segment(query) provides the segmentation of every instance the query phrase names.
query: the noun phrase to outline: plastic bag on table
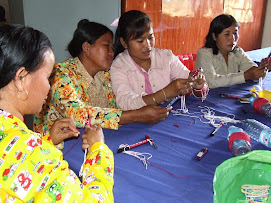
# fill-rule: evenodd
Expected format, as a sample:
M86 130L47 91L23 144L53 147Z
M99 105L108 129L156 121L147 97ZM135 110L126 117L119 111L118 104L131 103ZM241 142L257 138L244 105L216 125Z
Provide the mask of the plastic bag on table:
M262 90L262 88L258 86L253 86L252 90L251 88L250 91L254 97L258 97L267 99L268 100L271 102L271 91L270 91L266 89Z
M244 194L241 190L242 185L271 185L271 152L267 150L255 150L241 156L234 157L225 161L217 167L215 173L213 183L214 198L213 196L214 203L243 203L248 202ZM271 194L266 202L271 202Z

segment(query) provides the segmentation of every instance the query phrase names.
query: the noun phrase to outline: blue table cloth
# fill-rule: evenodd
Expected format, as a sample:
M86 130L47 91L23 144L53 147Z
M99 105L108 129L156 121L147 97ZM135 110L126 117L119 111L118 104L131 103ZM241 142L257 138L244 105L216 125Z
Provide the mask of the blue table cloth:
M188 203L199 202L208 203L213 202L213 178L216 167L226 160L233 157L229 149L227 138L229 126L234 125L240 127L240 124L227 123L223 126L211 138L209 135L215 128L209 123L204 123L200 120L202 113L200 107L211 107L214 111L216 116L235 116L235 120L241 120L252 118L258 120L271 128L271 118L266 117L255 112L253 108L250 104L242 104L237 99L220 97L220 94L228 94L241 97L247 97L251 96L249 89L258 84L251 81L251 82L226 88L219 88L210 90L207 98L202 104L201 100L192 96L186 97L186 105L190 114L196 117L173 115L172 111L165 120L155 125L139 123L130 124L121 126L117 131L104 128L105 142L113 152L115 157L114 192L115 202L119 203L126 202L177 202ZM84 153L81 147L81 137L77 139L72 139L65 142L65 147L63 151L64 157L69 163L71 169L78 173L83 162ZM117 152L120 144L133 144L143 140L147 134L159 148L157 150L149 144L145 144L132 149L132 151L148 153L152 155L146 168L142 161L132 156ZM195 155L204 147L208 148L208 153L199 161L194 159ZM270 150L270 149L255 141L251 141L253 150L261 149ZM263 88L271 90L271 74L263 82ZM175 110L180 108L180 100L172 108Z

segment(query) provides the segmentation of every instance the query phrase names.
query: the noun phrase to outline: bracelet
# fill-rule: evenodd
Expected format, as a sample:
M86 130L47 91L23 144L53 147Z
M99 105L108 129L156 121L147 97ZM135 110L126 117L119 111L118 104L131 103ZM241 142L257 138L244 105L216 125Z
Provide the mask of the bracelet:
M155 104L158 105L160 104L158 103L157 103L154 96L152 98Z
M162 87L162 91L164 95L165 99L166 102L167 98L167 97L163 88Z

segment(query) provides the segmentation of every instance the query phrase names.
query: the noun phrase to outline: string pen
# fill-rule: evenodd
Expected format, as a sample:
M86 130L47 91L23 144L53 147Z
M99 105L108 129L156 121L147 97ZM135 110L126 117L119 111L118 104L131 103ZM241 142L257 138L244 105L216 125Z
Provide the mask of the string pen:
M177 100L181 98L181 95L176 96L166 107L167 107L167 108L172 106Z
M269 62L271 58L271 50L270 53L268 55L267 59L264 63L264 65L267 65ZM259 64L262 65L264 60L262 59L261 63Z
M214 136L217 131L224 125L223 122L220 122L220 123L215 129L212 133L211 132L209 136Z
M121 153L121 152L129 150L138 146L142 145L146 143L151 143L149 144L153 145L153 141L150 137L146 135L145 138L145 140L141 141L131 145L127 145L124 147L118 149L117 153Z
M237 99L241 99L241 97L232 95L223 94L221 93L220 95L219 93L220 97L224 97Z
M194 79L198 74L201 70L202 69L198 69L193 75L192 78Z
M269 60L270 62L271 54L271 50L268 56L268 60L267 58L266 64L268 64Z

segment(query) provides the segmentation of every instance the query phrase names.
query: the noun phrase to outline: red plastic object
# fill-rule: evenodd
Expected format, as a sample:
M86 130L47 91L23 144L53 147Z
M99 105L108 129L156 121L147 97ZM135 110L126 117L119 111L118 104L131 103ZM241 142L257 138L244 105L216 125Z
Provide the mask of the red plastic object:
M194 71L195 69L196 54L190 53L186 54L184 54L178 55L179 60L191 71Z

